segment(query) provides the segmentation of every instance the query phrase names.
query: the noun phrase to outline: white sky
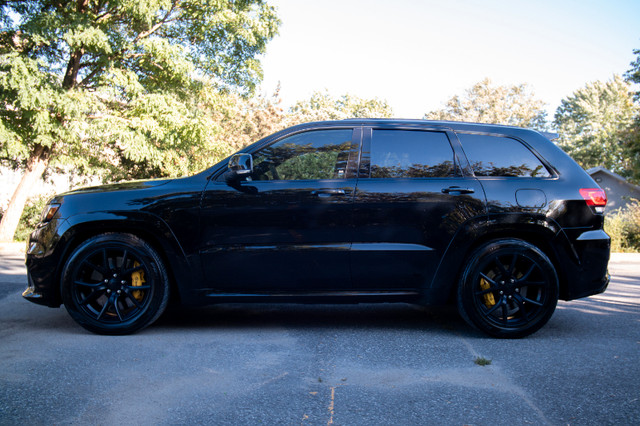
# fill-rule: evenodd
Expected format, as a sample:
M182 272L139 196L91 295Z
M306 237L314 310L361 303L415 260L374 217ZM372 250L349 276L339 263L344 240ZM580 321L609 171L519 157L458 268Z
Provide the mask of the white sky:
M397 117L420 118L427 112L442 107L451 96L461 93L487 76L496 84L529 84L536 96L546 102L550 118L562 99L593 80L609 80L613 75L626 73L634 59L632 49L640 49L640 0L384 0L268 0L277 10L282 23L279 36L271 41L262 60L264 71L263 92L271 95L280 81L284 107L309 97L313 91L326 89L334 96L348 93L359 97L384 99L390 103Z

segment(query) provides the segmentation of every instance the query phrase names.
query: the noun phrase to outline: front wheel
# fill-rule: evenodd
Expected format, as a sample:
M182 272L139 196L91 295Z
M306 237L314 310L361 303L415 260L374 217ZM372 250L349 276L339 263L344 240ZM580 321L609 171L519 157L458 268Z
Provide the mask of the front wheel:
M483 245L471 254L458 284L457 303L460 314L469 324L492 336L502 338L518 338L527 336L539 330L551 317L556 307L558 299L558 279L554 266L546 255L536 247L522 240L508 239L493 241Z
M71 317L83 327L90 331L100 334L116 335L133 333L149 325L159 317L167 305L169 293L169 284L166 270L157 252L148 244L136 236L129 234L108 233L96 236L86 241L76 248L65 265L62 275L62 296L64 304Z

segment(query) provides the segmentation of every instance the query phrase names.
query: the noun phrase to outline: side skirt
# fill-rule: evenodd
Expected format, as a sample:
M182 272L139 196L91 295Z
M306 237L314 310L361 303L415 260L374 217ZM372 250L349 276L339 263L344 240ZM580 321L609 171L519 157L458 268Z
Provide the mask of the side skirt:
M329 292L293 293L230 293L206 292L203 302L208 303L294 303L317 304L339 304L344 303L348 304L363 303L417 303L422 299L423 295L416 291L356 291L331 291Z

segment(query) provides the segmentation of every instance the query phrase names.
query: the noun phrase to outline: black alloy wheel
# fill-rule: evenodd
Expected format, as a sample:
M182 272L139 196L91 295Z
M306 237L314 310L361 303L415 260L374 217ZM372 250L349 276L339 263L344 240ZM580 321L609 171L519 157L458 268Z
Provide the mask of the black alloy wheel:
M490 242L478 248L469 258L458 285L458 308L461 315L469 324L494 337L507 338L518 338L528 336L541 328L551 317L556 307L558 299L558 279L554 266L547 256L536 247L522 240L510 239Z
M75 249L66 264L62 276L62 294L64 305L74 320L89 331L101 334L129 334L148 326L160 316L168 303L169 289L167 273L159 256L153 248L138 237L128 234L109 233L96 236L88 240Z

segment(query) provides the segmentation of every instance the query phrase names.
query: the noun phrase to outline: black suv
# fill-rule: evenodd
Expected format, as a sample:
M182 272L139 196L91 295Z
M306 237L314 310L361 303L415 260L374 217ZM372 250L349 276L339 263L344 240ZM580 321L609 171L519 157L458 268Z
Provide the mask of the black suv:
M86 329L102 334L125 334L139 330L159 318L170 298L188 306L222 302L301 302L306 303L403 302L425 304L456 303L462 317L473 326L495 337L525 337L542 327L554 312L558 299L570 300L603 292L607 286L610 239L602 229L606 195L580 167L545 136L532 130L506 126L414 120L362 120L300 124L265 138L201 173L187 178L135 182L82 189L55 196L44 210L41 222L30 237L27 259L29 285L22 296L34 302L58 308L62 302L72 317Z

